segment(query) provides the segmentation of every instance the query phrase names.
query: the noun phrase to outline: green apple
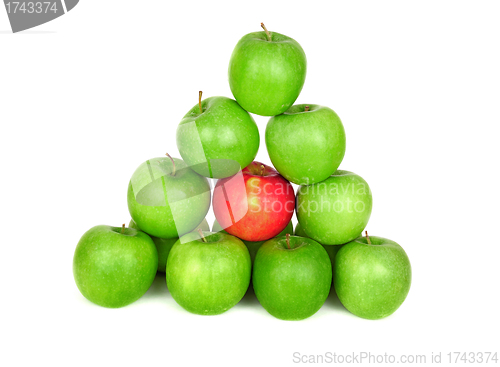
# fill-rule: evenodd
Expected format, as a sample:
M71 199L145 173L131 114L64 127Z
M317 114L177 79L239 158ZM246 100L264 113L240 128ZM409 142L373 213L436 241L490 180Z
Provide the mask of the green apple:
M334 285L338 296L342 304L352 313L360 317L368 319L379 319L389 316L397 310L405 299L409 291L411 283L411 266L407 255L401 246L395 242L381 237L360 237L342 247L335 258Z
M100 225L89 229L81 238L75 250L73 261L73 273L76 284L83 296L97 305L113 308L123 307L139 299L149 288L154 280L157 269L158 261L157 251L151 238L143 232L129 228Z
M324 106L299 104L291 107L281 115L272 117L267 124L265 135L266 146L271 160L274 166L283 177L296 184L307 185L320 182L326 179L337 170L344 156L346 147L346 138L343 125L337 114L329 108Z
M256 155L260 144L260 138L257 126L251 115L232 99L224 97L211 97L201 101L201 91L199 104L195 106L184 116L177 129L177 145L180 153L185 162L196 172L206 177L217 178L225 178L233 175L252 162Z
M332 265L332 271L333 269L334 263L336 255L342 246L343 245L326 245L320 244L324 247L328 254ZM295 236L310 238L304 231L301 226L298 222L297 225L295 229Z
M157 249L158 255L158 272L165 273L167 259L170 251L172 247L178 239L177 237L169 239L158 238L154 236L150 236L154 243ZM200 229L205 231L209 231L209 226L207 221L204 219L193 231ZM139 230L141 230L132 219L129 224L129 228L133 228Z
M299 43L293 39L282 34L266 31L250 33L241 38L235 47L230 60L228 73L230 88L237 102L247 111L264 116L272 116L281 114L293 104L299 95L305 82L307 63L305 54Z
M271 315L284 320L301 320L311 316L319 310L327 298L330 290L332 279L332 270L330 260L326 251L320 244L309 238L286 235L269 240L262 245L258 251L255 259L252 278L254 291L260 303Z
M358 237L367 224L372 210L372 194L366 181L359 176L349 171L338 170L323 182L310 185L303 185L298 188L296 205L297 217L305 233L311 238L324 245L338 245L347 243Z
M227 311L239 302L246 292L249 286L251 274L251 261L249 253L242 241L235 237L224 233L201 232L202 236L198 233L192 232L183 236L173 246L168 257L166 269L166 282L171 295L177 303L189 312L202 315L216 315Z
M132 218L141 230L153 236L166 239L178 237L193 230L205 217L209 209L211 200L210 187L207 179L199 175L188 167L183 161L169 156L150 159L139 166L133 174L129 184L127 197L129 211Z
M256 255L258 250L266 241L248 241L242 240L248 249L251 257L252 263L253 264ZM290 221L283 231L279 233L276 237L284 236L288 233L289 234L293 234L293 225L291 221ZM215 220L212 227L212 232L219 232L228 233L224 230L223 230L219 223Z

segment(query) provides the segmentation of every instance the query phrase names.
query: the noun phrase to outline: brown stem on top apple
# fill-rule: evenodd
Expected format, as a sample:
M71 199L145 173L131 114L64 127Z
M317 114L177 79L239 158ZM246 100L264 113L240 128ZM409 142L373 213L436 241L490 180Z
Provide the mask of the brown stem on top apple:
M124 234L125 230L125 224L122 224L121 234Z
M286 241L288 249L291 249L290 244L290 235L288 232L286 235Z
M176 170L175 163L173 159L169 154L170 153L166 153L166 156L171 160L173 167L171 175L174 176L175 176L176 172Z
M260 168L261 169L260 174L262 176L264 176L265 169L264 165L261 165Z
M370 239L368 235L368 233L366 230L365 233L367 240L368 244L372 245L370 244L372 244Z
M207 241L203 234L202 230L200 229L198 229L198 233L200 234L202 241L206 243Z
M202 115L203 111L202 106L201 100L202 102L202 91L199 91L199 106L200 112Z
M267 36L269 42L272 41L270 32L267 29L264 24L265 23L261 23L261 26L264 30Z
M307 112L311 109L310 108L309 106L305 106L305 112Z

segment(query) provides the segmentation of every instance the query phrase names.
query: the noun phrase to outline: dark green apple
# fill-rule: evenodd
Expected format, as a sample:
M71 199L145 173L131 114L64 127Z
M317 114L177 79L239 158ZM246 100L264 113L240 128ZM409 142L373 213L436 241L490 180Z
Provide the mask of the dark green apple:
M342 245L326 245L320 244L324 247L328 254L332 265L332 271L334 265L335 257ZM295 229L295 236L310 238L304 231L301 226L298 222L297 225Z
M379 319L389 316L399 308L405 299L409 291L411 283L411 266L407 255L401 246L395 242L381 237L370 236L368 241L368 237L360 237L342 247L336 256L334 272L334 285L338 296L342 304L352 313L360 317L368 319Z
M328 254L320 244L309 238L286 235L269 240L262 245L258 251L255 259L252 278L254 291L260 303L271 315L284 320L301 320L311 316L321 308L328 296L332 281L332 269Z
M157 249L158 255L158 272L165 273L167 259L170 251L172 247L178 239L177 237L169 239L158 238L154 236L150 236L154 243ZM200 229L204 231L209 231L210 229L207 221L204 219L193 231ZM129 224L129 228L133 228L139 230L141 230L132 219Z
M205 217L209 209L211 200L210 187L207 179L199 175L188 167L182 160L168 157L161 157L148 160L139 166L133 174L129 184L127 197L129 211L132 218L137 224L140 229L152 236L168 239L178 237L193 230Z
M232 99L224 97L211 97L201 101L201 93L199 104L195 106L184 116L177 129L177 145L180 153L185 162L196 172L206 177L217 178L225 178L233 175L251 163L257 154L260 142L259 132L256 123L249 113L242 108L237 102Z
M282 114L271 118L266 126L265 139L267 148L271 161L280 174L288 180L298 185L308 185L325 180L337 170L344 156L346 147L346 138L343 125L337 114L329 108L325 106L300 104L292 106Z
M305 232L311 238L324 245L338 245L347 243L358 237L367 224L372 210L372 194L366 181L359 176L349 171L338 170L324 181L310 185L303 185L298 188L296 206L297 218Z
M83 296L97 305L113 308L123 307L139 299L150 287L155 277L158 263L158 257L155 245L148 235L140 231L129 228L123 228L100 225L89 229L81 238L75 250L73 261L73 271L75 282Z
M173 246L168 257L166 269L166 282L171 295L177 303L189 312L202 315L216 315L227 311L239 302L246 292L249 286L251 274L251 260L248 250L240 239L227 234L221 233L202 232L203 237L198 233L192 232L183 236Z
M242 240L248 249L251 257L252 263L254 262L256 254L258 250L266 241L248 241ZM289 234L293 234L293 225L291 221L290 221L283 231L279 233L276 237L284 236L288 233ZM215 220L212 228L212 232L219 232L228 233L224 230L223 230L219 223Z
M272 116L280 114L287 110L294 103L301 91L305 81L307 64L305 53L299 43L293 39L282 34L266 31L250 33L241 38L234 49L230 60L228 73L230 88L237 102L247 111L264 116Z

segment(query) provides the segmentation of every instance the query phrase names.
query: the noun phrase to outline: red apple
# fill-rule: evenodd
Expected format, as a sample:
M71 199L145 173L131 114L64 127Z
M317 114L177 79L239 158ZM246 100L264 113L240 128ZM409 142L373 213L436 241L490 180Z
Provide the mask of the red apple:
M264 241L274 237L284 230L291 219L295 206L295 195L292 185L273 168L255 161L234 176L219 180L216 185L213 196L213 206L216 219L225 231L245 241Z

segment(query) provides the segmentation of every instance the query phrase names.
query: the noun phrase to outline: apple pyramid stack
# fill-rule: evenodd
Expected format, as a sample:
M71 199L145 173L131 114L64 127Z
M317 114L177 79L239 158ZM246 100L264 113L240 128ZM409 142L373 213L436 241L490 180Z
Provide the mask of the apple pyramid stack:
M343 305L354 314L367 319L379 319L392 314L403 302L409 291L411 280L411 265L405 252L396 242L380 237L362 236L372 211L372 194L365 180L354 173L338 169L345 154L346 140L344 128L338 115L330 108L312 104L293 105L303 86L306 74L306 56L301 46L292 38L267 30L262 23L264 31L247 34L236 45L229 63L229 82L234 98L212 97L203 100L200 91L199 102L183 118L177 129L177 145L182 159L167 156L150 159L138 167L130 180L127 197L131 220L129 227L95 226L83 235L76 248L73 263L75 281L82 294L90 301L105 307L123 307L139 299L151 285L157 272L165 273L169 291L176 302L189 312L205 315L221 314L236 305L251 286L260 303L271 315L284 320L302 320L315 314L324 303L333 287ZM271 117L266 127L265 143L274 168L255 161L260 141L259 130L250 113ZM212 203L216 219L211 232L205 218ZM295 210L298 220L294 235L291 219ZM209 179L218 179L212 191ZM299 185L296 195L291 183Z

